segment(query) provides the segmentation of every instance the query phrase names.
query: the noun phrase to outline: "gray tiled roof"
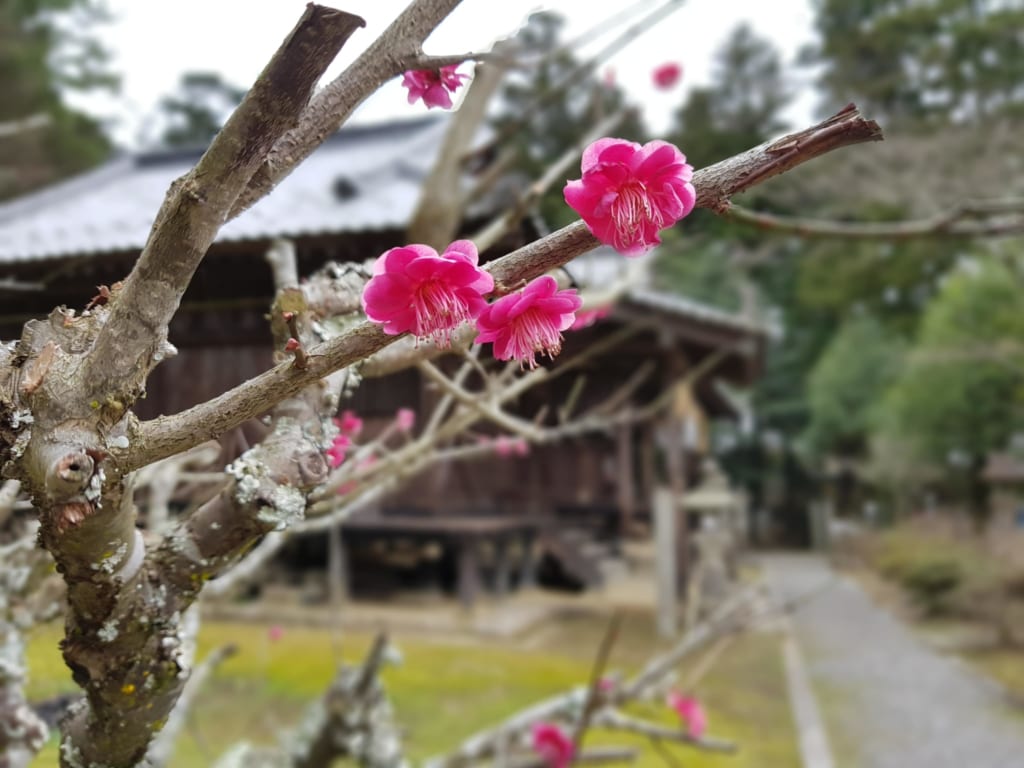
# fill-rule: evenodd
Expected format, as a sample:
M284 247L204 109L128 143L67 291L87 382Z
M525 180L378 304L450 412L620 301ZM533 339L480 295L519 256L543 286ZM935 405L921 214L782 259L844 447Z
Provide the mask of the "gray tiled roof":
M218 242L375 230L404 226L409 220L420 195L421 181L439 147L446 121L432 116L421 119L347 128L334 135L269 195L222 229ZM171 182L194 166L200 151L179 151L120 157L94 171L17 200L0 205L0 264L139 249L143 247L154 217ZM345 181L350 197L338 193L339 178Z
M739 313L731 312L652 285L641 285L629 288L623 298L625 302L684 318L745 333L771 337L778 334L778 329L769 323L749 318ZM584 288L608 286L614 283L624 275L629 261L608 246L602 246L574 260L567 268L577 284ZM652 254L644 258L653 258Z

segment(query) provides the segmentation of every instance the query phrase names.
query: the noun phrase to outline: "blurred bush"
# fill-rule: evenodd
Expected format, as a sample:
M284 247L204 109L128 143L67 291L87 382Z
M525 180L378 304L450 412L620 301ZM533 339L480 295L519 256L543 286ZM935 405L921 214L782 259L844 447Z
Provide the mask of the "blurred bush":
M927 617L949 616L991 622L1000 627L1000 635L1012 636L1011 628L1001 626L1008 614L1008 603L1024 578L1024 574L988 554L981 537L959 534L951 530L929 529L913 524L905 524L874 536L865 549L869 562L887 578L899 584L916 607Z

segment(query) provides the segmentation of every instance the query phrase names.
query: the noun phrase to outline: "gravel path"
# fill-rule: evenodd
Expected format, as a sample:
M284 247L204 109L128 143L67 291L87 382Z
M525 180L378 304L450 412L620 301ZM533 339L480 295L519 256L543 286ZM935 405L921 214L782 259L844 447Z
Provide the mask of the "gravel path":
M834 574L820 557L774 555L761 559L770 583L780 598L790 600L805 596L792 617L793 628L824 715L838 765L842 768L1024 768L1024 716L1011 710L997 686L975 674L958 659L939 655L916 638L905 626L874 604L852 580Z

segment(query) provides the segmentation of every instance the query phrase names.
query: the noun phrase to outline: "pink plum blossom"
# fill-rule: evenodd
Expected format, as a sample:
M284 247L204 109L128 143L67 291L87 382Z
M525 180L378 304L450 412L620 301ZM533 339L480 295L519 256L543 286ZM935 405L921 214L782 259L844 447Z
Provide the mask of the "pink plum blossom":
M663 90L669 90L675 86L681 78L682 74L682 66L676 62L667 62L655 68L652 73L652 79L656 88Z
M661 242L657 233L689 214L695 205L696 193L691 181L693 169L684 156L674 145L661 141L653 141L643 145L616 138L603 138L591 143L582 156L582 179L569 181L564 190L565 201L578 213L597 238L627 256L638 256Z
M332 468L338 468L344 461L348 450L352 444L351 438L347 434L340 433L334 437L330 447L325 453Z
M500 434L493 442L495 453L502 458L507 458L515 455L523 457L529 455L529 445L524 438L511 438ZM487 438L477 441L487 445Z
M412 104L421 99L428 108L439 107L446 109L451 109L453 105L451 95L461 86L464 79L468 79L468 75L455 72L459 65L455 64L432 70L412 70L404 73L402 85L408 89L408 102Z
M494 284L491 275L478 267L478 253L473 243L467 240L454 241L441 256L429 246L417 244L391 249L378 258L374 265L373 276L364 289L362 301L367 317L373 322L382 323L385 334L394 335L410 332L420 338L432 338L439 347L450 346L452 331L464 321L476 318L488 306L482 295L492 291Z
M412 409L406 408L401 408L397 411L395 420L397 428L403 432L409 432L414 428L416 420L416 413Z
M568 330L578 330L592 326L598 321L607 317L611 314L612 307L608 306L604 306L589 310L580 311L576 313L576 319Z
M571 764L574 753L574 747L572 741L562 728L555 724L547 722L535 723L532 729L532 747L534 752L543 759L549 768L566 768Z
M370 454L358 462L356 466L356 475L366 475L377 463L378 459L376 455ZM337 495L344 496L352 492L358 487L358 480L354 478L340 484L336 490Z
M536 353L542 353L553 359L560 351L562 338L561 332L569 328L575 320L575 311L583 304L574 289L558 290L557 280L550 276L542 276L529 283L523 290L508 295L487 306L477 319L477 343L493 342L493 357L502 360L516 359L532 368L536 368Z
M363 426L363 420L350 410L345 410L340 417L334 419L334 423L340 430L344 434L354 437L358 435L361 431Z
M703 737L707 729L707 716L703 707L696 698L682 695L675 691L671 691L667 697L666 704L676 711L691 737L698 739Z

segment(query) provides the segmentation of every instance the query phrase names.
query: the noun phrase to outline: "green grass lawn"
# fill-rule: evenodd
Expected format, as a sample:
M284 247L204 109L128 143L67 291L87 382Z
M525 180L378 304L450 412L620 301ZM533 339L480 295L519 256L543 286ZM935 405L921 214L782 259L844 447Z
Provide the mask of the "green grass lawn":
M989 650L968 652L964 654L969 661L1003 685L1010 693L1012 697L1024 707L1024 649L1016 648L1002 648Z
M404 657L403 665L386 670L384 678L405 733L408 753L415 761L451 748L462 738L539 699L585 681L605 623L599 617L570 617L545 630L537 647L528 649L515 642L461 643L400 636L394 638ZM241 739L256 743L273 743L277 735L298 721L308 700L321 694L335 671L339 653L330 633L320 629L286 628L280 641L270 642L266 625L205 622L201 633L199 655L228 641L239 645L240 653L223 664L192 711L191 722L178 747L173 768L208 767L228 746ZM737 755L704 755L683 747L668 747L687 768L788 768L799 764L777 636L752 633L733 642L698 686L697 692L708 708L712 736L736 741L741 747ZM56 650L61 629L54 624L35 631L28 648L32 678L28 692L33 701L74 689ZM628 617L613 653L611 667L631 671L657 647L649 616ZM643 746L640 766L664 766L664 759L636 739L593 731L587 743ZM347 660L358 659L370 643L368 634L345 634L340 654ZM658 702L639 705L633 713L672 724L675 715ZM33 764L39 768L57 765L55 738Z

